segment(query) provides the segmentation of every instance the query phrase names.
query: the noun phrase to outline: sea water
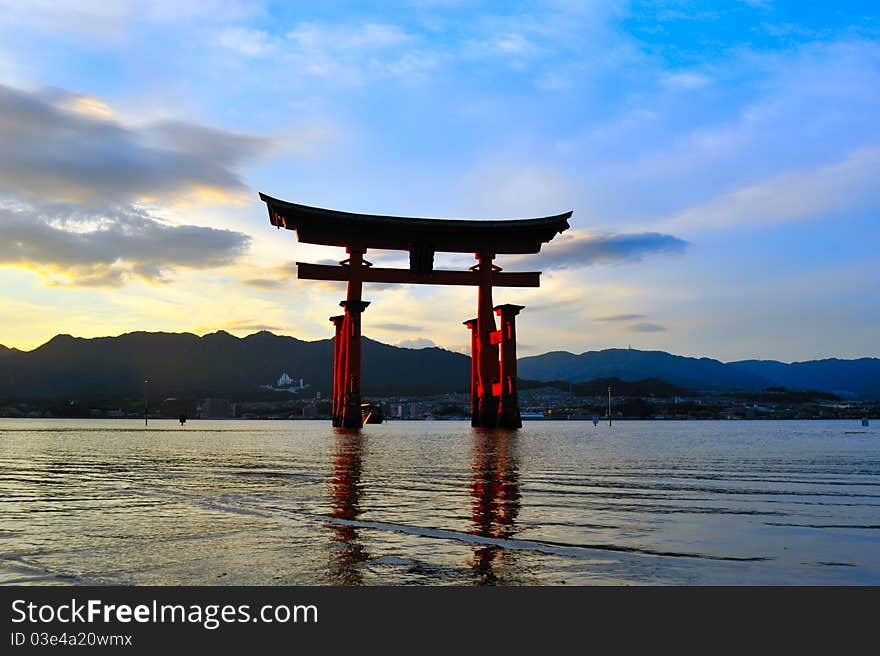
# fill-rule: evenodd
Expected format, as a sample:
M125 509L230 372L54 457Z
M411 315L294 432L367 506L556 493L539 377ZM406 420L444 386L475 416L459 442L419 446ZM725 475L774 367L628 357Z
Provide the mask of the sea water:
M666 421L602 423L536 420L513 432L474 430L464 421L387 422L354 434L336 431L325 421L167 421L103 420L1 419L0 424L0 583L153 584L507 585L672 584L880 584L880 433L855 421Z

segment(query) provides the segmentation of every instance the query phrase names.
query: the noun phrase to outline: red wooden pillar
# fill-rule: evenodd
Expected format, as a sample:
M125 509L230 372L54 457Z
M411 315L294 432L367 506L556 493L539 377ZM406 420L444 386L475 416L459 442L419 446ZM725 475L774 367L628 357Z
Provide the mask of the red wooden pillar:
M341 401L341 427L351 429L360 429L363 425L361 403L361 314L370 303L361 300L364 263L363 256L366 249L352 246L346 248L350 256L348 261L349 273L347 299L339 304L345 309L343 330L344 358L344 374Z
M515 318L524 307L519 305L505 304L494 308L500 319L500 392L498 416L498 425L507 428L520 428L522 424L518 400L518 387L516 345Z
M337 410L338 426L342 426L345 402L346 384L348 374L350 343L350 322L348 314L345 314L343 319L342 328L340 336L339 357L339 369L337 379Z
M329 320L334 323L335 333L333 352L332 384L331 407L331 414L333 426L341 426L340 408L341 385L341 378L342 360L341 356L343 337L343 326L345 315L338 315L329 318Z
M498 406L499 402L494 389L499 377L498 344L493 344L492 335L496 330L493 312L492 289L492 280L494 272L501 269L491 264L495 254L489 251L481 251L475 254L479 263L475 267L479 274L479 289L477 327L478 335L477 345L478 365L478 426L490 428L497 426Z
M345 309L345 317L343 335L343 383L341 391L341 419L340 426L344 428L357 429L363 427L361 403L361 315L364 309L368 306L370 302L347 300L340 303Z
M478 371L479 365L478 359L479 349L478 324L478 319L471 319L462 323L470 330L471 336L471 376L470 380L471 400L471 421L473 427L479 427L479 393L478 395L479 381Z

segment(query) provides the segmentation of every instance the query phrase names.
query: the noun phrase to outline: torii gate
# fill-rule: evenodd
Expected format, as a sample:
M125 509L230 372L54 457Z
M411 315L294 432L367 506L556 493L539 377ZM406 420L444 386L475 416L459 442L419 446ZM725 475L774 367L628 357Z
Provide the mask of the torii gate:
M448 220L367 215L318 208L283 201L260 193L260 197L267 205L271 225L295 231L299 242L344 247L349 256L337 266L297 263L299 279L348 281L347 298L340 303L345 313L329 318L335 325L332 403L333 426L359 430L363 424L361 402L361 315L369 304L361 299L363 282L475 286L479 289L477 318L463 322L471 332L471 414L473 427L521 428L517 383L515 318L523 306L509 304L493 306L492 287L540 287L540 272L505 272L491 263L497 254L533 254L567 228L572 212L541 218L509 220ZM363 258L368 248L409 251L410 269L374 267ZM478 263L466 271L434 270L433 263L435 252L474 253ZM501 319L497 330L493 311Z

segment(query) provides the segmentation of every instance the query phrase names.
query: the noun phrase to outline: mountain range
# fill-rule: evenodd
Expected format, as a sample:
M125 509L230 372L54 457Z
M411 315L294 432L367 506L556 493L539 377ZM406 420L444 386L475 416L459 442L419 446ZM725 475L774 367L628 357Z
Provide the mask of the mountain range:
M144 378L149 379L151 393L172 396L225 395L252 395L287 371L293 379L303 378L316 391L330 390L332 340L305 341L264 331L241 338L222 331L200 336L188 333L134 332L115 337L83 338L61 335L28 352L0 346L0 398L112 396L142 394ZM764 360L747 360L724 363L714 359L685 357L664 352L629 349L608 349L577 354L557 351L519 359L519 375L524 380L581 382L615 377L628 382L654 378L691 390L758 390L776 386L823 391L851 397L880 398L880 358L864 358L852 360L829 359L792 363ZM471 361L464 355L438 348L411 349L398 347L363 338L363 387L365 394L418 394L468 391Z
M150 393L167 396L252 395L260 391L260 386L274 383L284 371L294 380L302 378L315 390L327 392L331 385L332 340L305 341L263 331L242 338L220 331L200 337L190 333L134 332L118 336L87 339L59 335L32 351L3 350L0 354L0 398L67 397L132 395L143 393L143 379L149 379ZM437 348L413 350L386 345L369 339L363 339L364 391L368 393L427 393L465 390L469 380L469 361L464 356Z
M864 358L849 360L835 358L791 363L768 360L746 360L724 363L714 359L679 356L660 351L644 351L633 349L607 349L578 354L557 351L519 359L518 374L525 379L544 381L557 380L580 382L594 379L615 377L629 381L658 378L678 386L694 390L758 390L779 385L794 390L814 390L834 393L844 397L880 398L880 358Z

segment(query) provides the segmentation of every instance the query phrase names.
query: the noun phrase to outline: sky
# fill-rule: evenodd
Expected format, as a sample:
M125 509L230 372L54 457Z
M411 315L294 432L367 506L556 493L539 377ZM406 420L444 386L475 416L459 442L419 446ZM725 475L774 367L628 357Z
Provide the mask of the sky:
M753 358L794 360L880 356L880 6L876 2L749 0L479 2L415 0L408 2L264 2L244 0L115 1L0 0L0 345L31 350L60 332L89 338L139 330L246 335L263 329L311 340L329 337L345 284L296 280L295 261L329 262L345 259L342 249L299 244L294 232L273 229L257 192L308 205L358 212L438 218L520 218L574 211L570 229L532 256L500 256L495 262L506 270L543 270L541 289L497 289L494 301L527 306L518 318L519 355L629 347L726 360ZM433 345L464 353L470 337L461 322L476 315L474 288L367 285L363 334L380 341L416 348ZM407 266L407 253L370 251L366 259L387 266ZM469 256L437 254L437 268L467 268Z

